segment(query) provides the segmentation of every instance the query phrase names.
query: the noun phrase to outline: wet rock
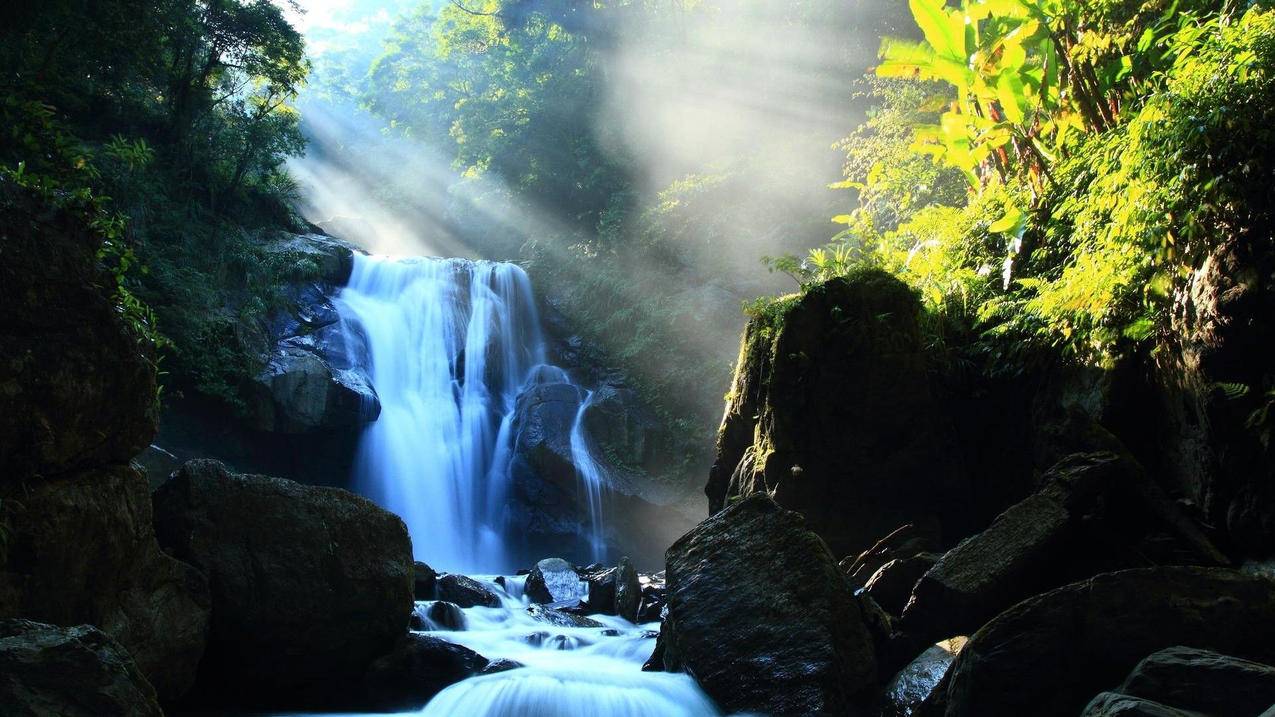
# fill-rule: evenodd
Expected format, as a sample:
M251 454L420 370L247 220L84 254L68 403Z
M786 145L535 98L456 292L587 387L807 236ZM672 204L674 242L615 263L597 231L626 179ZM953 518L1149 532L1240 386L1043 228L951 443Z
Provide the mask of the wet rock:
M903 629L928 639L971 633L1000 611L1033 594L1097 572L1145 565L1144 553L1136 549L1138 537L1153 527L1176 529L1168 502L1132 459L1111 453L1075 454L1052 468L1045 477L1042 488L998 517L986 530L965 540L944 555L917 583L902 617ZM1193 527L1182 541L1207 543Z
M805 527L800 515L783 509L765 495L752 495L709 518L670 547L667 556L667 614L661 634L664 667L671 671L688 670L724 711L753 711L772 714L848 714L853 696L877 678L873 646L860 609L826 545Z
M479 607L499 607L501 603L500 599L495 593L479 582L466 576L457 574L445 574L436 579L437 599L453 603L462 608Z
M586 605L590 613L614 614L615 606L616 581L618 572L615 567L602 571L596 572L588 577L588 592Z
M482 675L486 675L509 671L526 667L522 663L512 660L503 658L499 658L490 662L481 672Z
M164 701L178 699L192 684L204 649L209 623L210 598L206 579L196 570L162 552L155 538L147 479L131 466L115 466L56 480L34 481L27 490L11 495L0 492L0 520L4 558L0 567L0 615L17 616L64 626L91 623L124 646Z
M915 585L938 560L938 556L924 553L909 558L895 559L884 564L869 578L864 589L878 604L890 614L896 616L901 615Z
M18 619L0 619L0 713L10 717L44 717L49 714L64 717L163 717L156 694L125 649L96 628L87 625L65 628Z
M614 614L629 621L636 621L641 599L641 589L637 573L628 557L623 557L617 567Z
M1081 717L1208 717L1199 713L1181 710L1149 700L1111 692L1103 692L1093 699L1081 713Z
M231 688L235 693L262 694L277 700L317 698L324 688L336 689L341 681L358 681L371 660L387 651L406 630L413 606L411 545L403 521L367 500L340 489L305 486L279 478L232 474L216 461L190 461L154 493L156 532L164 548L206 574L211 589L213 622L206 655L200 667L200 681L214 693Z
M1177 646L1156 652L1141 661L1121 686L1114 691L1124 695L1143 698L1181 709L1221 715L1255 715L1275 704L1275 667L1221 654L1208 650Z
M372 706L387 711L417 710L444 688L482 672L490 664L487 659L467 648L430 636L412 633L400 638L389 653L375 660L367 669L363 684Z
M885 272L863 271L848 279L836 279L812 288L772 319L754 318L746 330L727 409L717 440L717 455L706 490L713 512L739 497L766 491L781 505L804 515L811 529L825 539L836 555L857 554L889 531L911 522L920 533L942 541L966 535L977 525L971 510L972 481L960 471L953 428L930 390L927 360L918 323L920 303L910 288Z
M885 686L880 713L880 717L911 717L938 686L964 643L964 637L932 645L894 676Z
M573 614L539 605L532 605L525 609L527 613L537 620L560 627L602 628L603 624L584 616Z
M267 253L292 266L283 267L294 274L311 275L333 285L344 285L348 280L353 267L353 253L360 250L351 244L335 237L319 234L304 234L296 235L284 234L277 241L263 244Z
M919 533L913 525L909 524L898 528L866 550L856 556L843 559L839 565L846 573L852 586L856 590L865 586L870 578L884 565L892 560L911 558L919 554L930 552L933 548L932 541L926 536Z
M426 618L434 625L435 629L455 631L465 630L466 626L466 619L461 607L451 602L439 601L430 605L426 612Z
M513 435L517 437L514 446L515 460L522 462L531 472L551 482L569 485L576 479L570 444L570 436L583 395L581 389L569 383L558 382L532 386L517 397L513 422Z
M413 593L416 600L435 600L437 589L436 585L438 574L428 565L420 561L416 561L413 568L414 572L414 584Z
M1273 656L1269 636L1275 633L1275 583L1225 568L1176 567L1131 570L1104 574L1033 597L1005 611L972 636L948 672L946 717L993 717L1028 714L1049 717L1078 714L1094 695L1121 682L1145 656L1168 647L1183 646L1204 648L1265 663Z
M362 369L335 369L317 352L308 347L291 345L284 343L273 352L262 372L254 378L249 402L257 430L287 433L304 433L322 429L348 428L360 426L376 419L380 411L380 403L368 377Z
M578 599L581 593L580 578L571 564L559 558L549 558L539 561L531 570L526 583L525 593L532 601L540 603L554 603Z

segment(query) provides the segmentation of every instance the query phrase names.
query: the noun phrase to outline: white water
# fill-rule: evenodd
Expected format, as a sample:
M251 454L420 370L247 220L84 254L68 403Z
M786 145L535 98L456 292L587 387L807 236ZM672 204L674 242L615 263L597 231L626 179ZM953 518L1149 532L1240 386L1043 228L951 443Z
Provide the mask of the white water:
M658 623L640 626L612 616L592 616L602 627L559 627L538 619L528 612L529 601L521 595L522 578L506 578L509 593L493 582L483 581L502 598L502 608L466 608L466 631L432 631L427 633L467 647L491 659L503 658L517 661L526 667L465 680L444 690L427 704L422 714L428 717L450 717L460 715L479 717L708 717L720 714L688 674L644 673L640 668L652 652ZM422 612L430 604L418 603Z
M523 269L513 264L420 258L399 260L355 255L352 277L335 302L348 327L358 326L366 338L371 378L382 405L381 416L365 430L357 459L355 482L360 491L404 519L413 538L417 558L443 570L491 572L512 571L504 547L512 537L506 531L513 414L518 394L533 382L569 382L563 370L545 365L545 345L529 280ZM582 404L571 437L572 452L591 511L586 520L595 559L602 559L602 471L591 455L580 419L586 407Z

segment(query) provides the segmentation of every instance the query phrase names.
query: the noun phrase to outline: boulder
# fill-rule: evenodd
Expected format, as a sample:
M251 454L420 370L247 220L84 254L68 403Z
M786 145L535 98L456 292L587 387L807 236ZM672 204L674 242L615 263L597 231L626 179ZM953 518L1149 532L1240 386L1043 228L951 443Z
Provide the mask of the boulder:
M581 581L578 574L570 563L559 558L548 558L539 561L532 569L526 581L525 593L532 601L544 604L557 603L581 598Z
M896 529L869 548L856 556L844 558L838 565L846 572L852 586L856 590L865 586L870 578L885 564L895 559L910 558L920 554L930 552L933 548L931 541L924 535L920 534L913 525L907 524Z
M539 605L534 604L526 608L526 613L536 620L559 627L603 628L603 624L587 617L580 615Z
M590 613L597 614L614 614L615 608L616 582L618 572L616 568L611 568L589 575L587 579L588 585L588 592L585 606Z
M637 572L628 557L623 557L617 567L614 610L614 614L629 621L636 621L641 600L641 587Z
M436 599L436 585L438 574L428 565L422 562L416 561L413 568L414 580L413 594L416 600L431 600Z
M123 645L164 701L176 700L191 687L203 652L209 624L210 597L206 580L198 571L162 552L155 538L147 480L135 467L119 465L55 480L33 481L27 490L6 495L0 492L3 539L0 543L0 615L15 616L65 626L92 624Z
M872 642L859 607L826 545L806 528L800 515L783 509L765 495L752 495L716 514L674 543L667 552L667 615L661 633L664 667L671 671L686 670L726 712L751 711L769 714L847 714L855 695L877 678Z
M1005 611L973 635L956 659L947 676L945 717L993 717L1028 714L1047 717L1078 714L1095 694L1119 684L1145 656L1166 648L1180 646L1201 648L1266 663L1275 651L1268 636L1275 633L1275 582L1224 568L1162 567L1106 573L1033 597Z
M10 717L159 717L163 715L154 691L125 649L98 629L88 625L65 628L18 619L0 619L0 713Z
M1209 717L1200 713L1184 711L1145 699L1111 692L1103 692L1093 699L1081 713L1081 717Z
M1275 667L1221 654L1208 650L1177 646L1154 653L1142 660L1119 688L1113 691L1121 694L1150 700L1181 709L1221 715L1257 715L1275 703Z
M580 388L566 381L533 385L518 396L512 423L515 461L523 463L527 470L544 481L569 486L574 486L575 473L570 444L570 435L584 394Z
M917 582L932 568L939 558L933 554L923 553L907 558L895 559L883 564L868 580L863 590L893 617L901 615Z
M377 419L380 412L380 402L364 369L335 369L318 353L308 348L285 343L273 352L261 373L253 379L250 404L257 430L287 433L304 433L317 430L357 427Z
M500 607L501 603L500 598L492 591L477 581L464 575L454 574L444 574L437 579L437 599L453 603L462 608L479 607Z
M155 357L152 345L126 317L112 294L117 281L96 257L102 242L76 211L52 208L37 194L3 178L0 183L0 296L6 315L0 331L0 486L128 461L148 446L155 434L158 411Z
M211 589L213 618L207 653L200 667L200 679L214 694L227 689L245 695L267 695L280 701L319 699L324 689L337 689L342 682L358 682L370 661L387 651L406 630L413 605L411 544L403 521L367 500L340 489L312 487L273 477L232 474L216 461L190 461L154 493L156 531L162 547L205 573Z
M425 612L425 616L432 629L454 631L464 630L466 626L466 618L461 608L454 603L443 601L438 601L431 604Z
M333 285L342 285L347 282L353 268L353 253L361 250L352 244L325 234L283 234L276 241L263 244L264 251L281 263L292 265L283 268L291 270L290 274L313 276Z
M912 523L918 532L943 544L968 534L978 524L968 497L977 491L961 469L951 423L931 392L927 361L919 326L920 302L909 287L885 272L869 270L814 286L798 298L781 300L772 311L751 320L745 332L727 407L717 440L717 453L706 490L713 513L735 499L756 493L770 493L781 506L804 514L811 529L826 540L836 555L857 554L896 526Z
M490 664L487 659L469 649L435 637L411 633L402 637L390 652L375 660L367 669L363 684L371 704L376 708L387 711L417 710L444 688L482 672Z
M901 670L885 685L881 701L880 717L911 717L923 703L940 684L964 642L964 637L936 644L927 649Z
M482 670L481 674L486 675L504 672L525 667L522 663L513 660L501 658L492 661Z
M1224 560L1193 527L1185 526L1169 502L1135 462L1126 456L1102 452L1069 456L1045 474L1042 489L1004 512L984 531L966 539L947 553L917 582L902 617L902 628L926 641L975 632L987 620L1020 600L1067 582L1107 570L1141 566L1147 562L1146 551L1138 549L1140 537L1156 529L1177 532L1188 546L1200 545L1196 560L1212 564Z

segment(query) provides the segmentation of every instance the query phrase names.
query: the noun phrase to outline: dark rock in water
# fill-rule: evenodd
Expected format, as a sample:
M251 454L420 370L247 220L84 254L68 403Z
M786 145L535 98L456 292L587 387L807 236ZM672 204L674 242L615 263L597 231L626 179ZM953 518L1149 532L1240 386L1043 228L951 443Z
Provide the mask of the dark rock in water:
M459 631L466 629L466 618L461 608L452 602L439 601L431 604L426 613L426 617L439 629L444 630Z
M908 523L940 543L968 534L978 523L969 498L977 492L974 482L961 472L953 427L930 390L927 360L918 323L920 304L912 289L884 271L868 271L813 287L774 318L753 318L746 329L729 404L717 439L717 456L706 489L713 512L736 498L766 491L781 505L805 515L809 528L825 539L837 556L858 553L889 531Z
M87 625L65 628L18 619L0 619L0 714L11 717L163 717L155 692L124 648L97 629Z
M453 603L462 608L479 607L499 607L502 603L495 593L479 582L467 576L456 574L444 574L437 579L436 586L437 599Z
M1267 663L1275 652L1269 636L1275 633L1275 583L1229 569L1178 567L1133 570L1104 574L1033 597L1005 611L971 637L948 673L946 717L991 717L1028 715L1051 717L1078 714L1094 695L1121 682L1146 655L1173 646L1198 647Z
M752 711L769 714L848 714L854 696L877 678L872 642L859 607L826 545L805 527L800 515L783 509L765 495L752 495L716 514L673 544L667 552L667 615L661 634L664 666L671 671L688 670L725 712Z
M377 659L368 667L363 683L371 703L379 709L393 711L418 709L444 688L482 672L490 664L487 659L469 649L432 636L409 634L400 639L389 653Z
M436 583L438 575L430 566L417 560L414 564L414 596L416 600L431 600L436 599L437 590Z
M513 422L513 435L517 437L514 446L515 459L523 461L532 473L551 483L570 484L576 479L570 444L571 429L584 396L581 389L569 383L560 382L532 386L518 396Z
M560 627L602 628L603 624L583 616L569 613L539 605L532 605L525 609L527 613L537 620Z
M908 558L894 559L884 564L870 577L865 586L866 592L891 615L897 616L901 615L915 585L938 560L938 555L923 553Z
M934 547L931 540L919 533L913 525L909 524L896 529L869 548L853 558L844 558L839 565L846 573L852 586L856 590L865 586L870 578L884 565L892 560L911 558L919 554L930 552Z
M482 675L486 675L509 671L526 667L522 663L512 660L503 658L499 658L490 662L481 672Z
M1136 547L1137 534L1150 524L1176 530L1168 501L1133 460L1111 453L1074 454L1049 470L1041 490L1003 513L986 530L959 543L919 580L903 615L903 629L929 640L973 632L997 613L1032 594L1105 570L1145 565L1145 557ZM1208 543L1192 527L1183 542ZM1208 562L1212 555L1201 555Z
M214 615L207 653L200 667L200 682L213 693L267 695L277 701L319 699L324 688L337 689L341 681L357 681L372 659L386 652L406 630L413 605L411 545L403 521L367 500L339 489L311 487L272 477L231 474L215 461L191 461L154 493L156 531L163 548L200 569L209 579Z
M644 596L640 604L636 622L640 624L644 624L659 621L662 616L662 612L665 604L662 599L652 596Z
M939 686L966 639L959 638L931 646L894 676L885 686L879 717L911 717L930 694Z
M1221 715L1256 715L1275 704L1275 667L1217 653L1212 651L1178 646L1159 651L1141 661L1121 686L1114 691L1124 695L1143 698L1181 709Z
M414 631L430 631L432 627L427 620L425 616L425 612L422 608L417 606L409 617L409 630Z
M1 494L4 558L0 570L0 615L17 616L64 626L92 623L124 646L164 701L178 699L193 684L208 633L210 600L207 582L198 571L162 552L156 541L147 482L138 470L127 465L85 472L66 479L33 481L28 489L15 495Z
M73 211L51 210L43 199L6 179L0 182L0 225L3 229L3 259L0 263L0 300L6 311L0 330L0 365L4 370L0 391L0 488L13 483L37 481L81 469L126 463L149 445L155 433L158 409L154 350L118 308L112 292L117 282L96 255L102 240Z
M588 609L591 613L614 614L615 607L616 580L618 572L615 567L592 574L588 578L588 593L586 603Z
M539 561L531 571L526 582L525 593L532 601L540 603L553 603L570 600L578 599L581 593L580 578L571 564L559 558L548 558Z
M1183 711L1152 701L1126 695L1109 692L1102 692L1085 707L1081 717L1209 717L1200 713Z
M629 621L636 621L641 599L641 587L637 573L628 557L623 557L617 567L614 614Z

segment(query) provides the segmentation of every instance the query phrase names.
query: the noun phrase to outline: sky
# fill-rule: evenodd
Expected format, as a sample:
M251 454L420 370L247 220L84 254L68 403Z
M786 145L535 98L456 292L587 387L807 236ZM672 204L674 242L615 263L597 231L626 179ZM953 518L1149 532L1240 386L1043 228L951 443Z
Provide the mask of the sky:
M287 0L275 0L283 8L286 18L306 37L308 50L313 57L335 49L343 49L366 41L371 37L379 36L386 31L397 14L418 4L412 0L296 0L295 5Z

